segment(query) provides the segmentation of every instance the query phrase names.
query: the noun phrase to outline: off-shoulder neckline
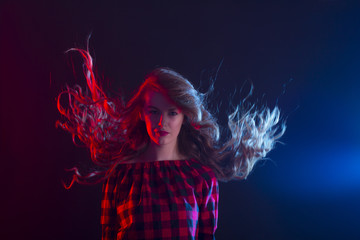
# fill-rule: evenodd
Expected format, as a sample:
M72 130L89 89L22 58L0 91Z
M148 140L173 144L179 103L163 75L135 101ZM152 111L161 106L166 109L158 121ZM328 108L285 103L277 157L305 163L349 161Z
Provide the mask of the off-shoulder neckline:
M195 161L195 159L189 158L185 159L181 159L171 160L164 160L146 161L128 162L120 162L119 165L154 165L161 165L161 164L165 165L172 164L172 163L177 165L183 162L194 161Z

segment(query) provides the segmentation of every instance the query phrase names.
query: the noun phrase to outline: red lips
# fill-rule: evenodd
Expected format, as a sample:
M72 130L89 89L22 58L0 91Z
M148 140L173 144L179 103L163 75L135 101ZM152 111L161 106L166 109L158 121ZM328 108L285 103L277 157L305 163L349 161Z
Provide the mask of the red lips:
M161 136L165 136L169 134L168 132L161 130L156 132Z

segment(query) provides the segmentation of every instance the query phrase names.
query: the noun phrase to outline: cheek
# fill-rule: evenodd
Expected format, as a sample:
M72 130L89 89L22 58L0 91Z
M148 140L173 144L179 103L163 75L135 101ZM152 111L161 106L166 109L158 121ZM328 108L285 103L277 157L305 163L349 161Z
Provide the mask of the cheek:
M146 116L144 120L145 122L147 131L150 136L152 135L152 131L154 127L155 129L155 124L156 126L154 119L150 118L152 117Z
M156 117L157 116L149 116L147 120L148 123L146 123L150 126L154 128L154 126L155 128L157 124Z
M183 123L183 118L179 118L175 123L174 121L174 126L173 124L174 128L176 128L179 132L181 128Z

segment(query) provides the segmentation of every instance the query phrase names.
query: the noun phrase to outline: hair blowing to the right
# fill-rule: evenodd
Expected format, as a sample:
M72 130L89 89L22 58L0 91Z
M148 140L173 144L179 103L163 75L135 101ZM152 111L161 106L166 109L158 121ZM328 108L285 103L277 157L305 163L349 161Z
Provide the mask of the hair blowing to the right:
M64 122L58 121L56 124L72 134L74 143L77 138L90 149L92 160L99 169L83 175L77 168L73 168L73 182L86 183L94 183L99 182L108 177L116 166L123 161L139 156L146 150L150 140L147 134L144 122L140 119L139 114L142 110L144 93L149 89L161 92L169 97L185 114L184 122L178 137L178 144L180 153L185 156L196 159L212 168L219 180L226 181L233 179L245 179L250 173L258 161L265 158L268 152L272 150L276 142L285 132L285 124L280 122L280 112L277 106L272 110L266 107L259 108L253 105L245 109L242 104L237 107L233 113L228 116L228 127L232 135L224 142L220 142L219 127L216 120L206 108L205 101L210 100L206 95L198 92L188 80L175 71L168 68L157 68L150 73L134 95L127 103L118 99L109 99L96 81L93 69L93 60L88 51L80 49L71 49L79 52L84 57L84 71L90 94L84 93L80 87L69 88L58 95L58 109L65 118ZM68 94L68 109L63 108L59 100L63 94Z

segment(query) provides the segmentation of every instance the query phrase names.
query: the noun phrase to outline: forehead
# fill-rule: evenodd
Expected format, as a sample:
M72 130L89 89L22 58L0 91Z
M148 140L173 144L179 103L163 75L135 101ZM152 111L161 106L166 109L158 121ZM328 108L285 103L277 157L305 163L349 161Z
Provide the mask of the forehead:
M167 96L160 92L152 90L148 90L145 92L144 99L144 103L145 107L152 106L161 109L178 108L174 102Z

